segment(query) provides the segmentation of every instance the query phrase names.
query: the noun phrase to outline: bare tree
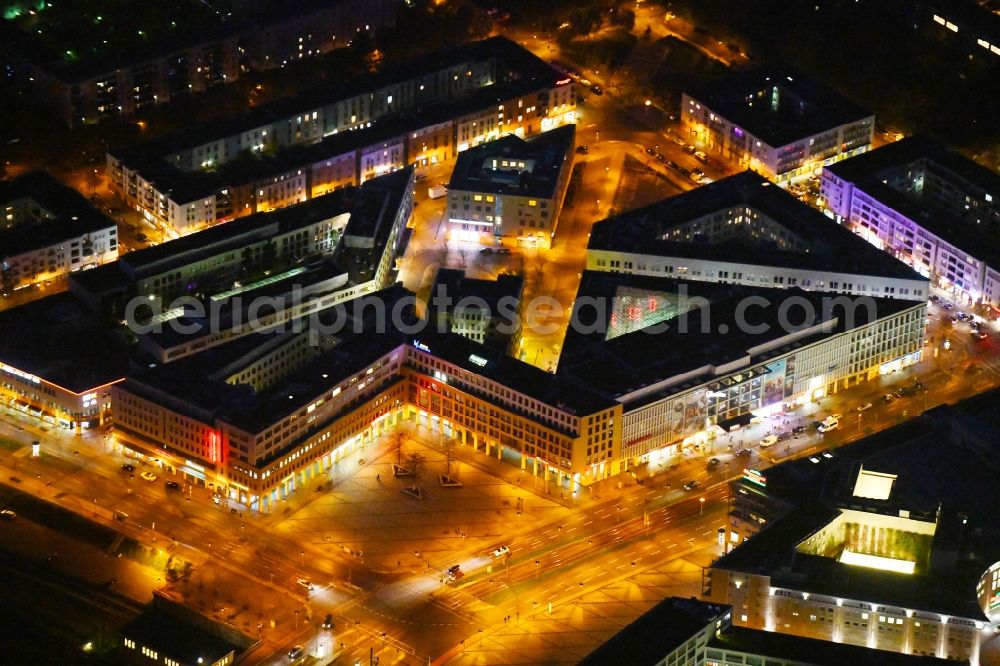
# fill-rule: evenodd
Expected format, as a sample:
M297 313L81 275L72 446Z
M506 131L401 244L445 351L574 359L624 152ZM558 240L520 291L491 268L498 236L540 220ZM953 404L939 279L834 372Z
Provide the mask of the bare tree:
M451 481L451 470L455 457L455 439L447 438L442 441L442 449L445 455L446 469L445 476Z
M402 466L403 447L405 440L405 433L398 431L391 436L390 445L390 450L395 451L397 463L398 468Z

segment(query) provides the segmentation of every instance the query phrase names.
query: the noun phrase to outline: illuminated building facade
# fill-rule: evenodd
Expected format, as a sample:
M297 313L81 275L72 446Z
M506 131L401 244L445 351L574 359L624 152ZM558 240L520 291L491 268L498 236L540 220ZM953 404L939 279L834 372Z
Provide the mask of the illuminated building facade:
M499 244L506 238L524 246L550 248L553 239L572 170L575 141L575 125L566 125L524 140L513 134L470 149L460 154L454 167L448 189L449 238L457 240L485 241Z
M683 92L681 104L682 137L711 156L723 159L758 173L780 185L812 175L824 166L866 151L870 148L874 130L874 115L832 91L799 75L773 70L750 70L737 73L698 89Z
M966 303L1000 307L1000 244L996 239L1000 224L1000 176L927 137L910 137L823 170L821 184L823 203L833 218L872 244L911 266L923 275L932 277L936 285Z
M118 256L117 224L94 208L80 194L43 172L34 172L0 183L0 289L4 293L48 281L61 279L70 274L114 261Z
M730 526L726 539L731 550L705 570L702 593L709 602L732 604L735 625L910 654L983 664L983 645L993 634L994 563L1000 551L1000 537L982 492L990 493L990 467L1000 454L996 448L995 391L931 412L845 447L782 464L761 474L747 470L741 480L731 483Z
M107 170L112 186L127 202L173 235L182 235L234 217L278 208L412 164L419 168L453 159L459 151L508 133L533 134L555 126L575 122L575 84L519 46L499 37L439 53L412 64L334 87L321 99L284 100L223 124L127 150L112 150L107 153ZM238 155L254 155L252 160L237 160Z

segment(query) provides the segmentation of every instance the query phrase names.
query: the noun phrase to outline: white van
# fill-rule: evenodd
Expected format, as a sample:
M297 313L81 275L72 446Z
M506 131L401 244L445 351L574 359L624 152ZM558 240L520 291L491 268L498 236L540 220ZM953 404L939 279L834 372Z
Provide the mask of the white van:
M839 419L834 417L827 417L821 424L817 430L821 433L825 433L831 431L835 429L839 426Z

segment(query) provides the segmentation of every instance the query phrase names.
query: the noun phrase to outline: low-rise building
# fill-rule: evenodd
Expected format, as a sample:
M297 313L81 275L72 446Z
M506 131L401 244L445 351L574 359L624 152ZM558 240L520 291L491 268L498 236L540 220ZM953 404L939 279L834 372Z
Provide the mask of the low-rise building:
M571 175L575 142L575 125L566 125L524 140L515 135L509 135L467 150L459 155L450 179L448 197L449 238L460 240L486 241L499 244L506 238L524 246L550 248L556 231L558 220Z
M907 264L923 275L932 277L935 285L950 292L961 302L1000 308L1000 176L927 137L910 137L824 169L821 181L823 203L831 216L869 242Z
M83 196L43 172L35 172L7 181L0 182L0 207L3 217L0 221L0 288L5 292L64 277L71 273L92 268L116 260L118 256L117 226L114 222L89 204Z
M732 623L733 607L687 598L669 597L619 632L580 662L582 666L616 666L623 663L632 666L733 666L745 664L753 666L842 666L945 666L948 662L936 658L907 655L855 646L744 628Z
M809 176L824 166L866 151L871 147L874 129L874 115L826 87L797 73L775 69L756 69L734 73L721 80L690 88L682 94L681 115L682 137L711 156L720 158L756 172L780 185Z
M494 280L467 278L464 270L439 268L436 275L428 305L428 316L439 330L452 332L492 347L509 355L514 355L518 352L522 317L522 297L524 282L522 277L510 274L501 274Z
M1000 537L992 511L993 471L999 460L996 390L950 406L941 407L856 443L773 467L762 473L750 471L733 484L728 541L734 548L706 569L703 594L708 601L733 605L733 623L741 626L909 654L932 656L978 665L996 663L996 651L991 642L995 627L996 562L1000 557Z

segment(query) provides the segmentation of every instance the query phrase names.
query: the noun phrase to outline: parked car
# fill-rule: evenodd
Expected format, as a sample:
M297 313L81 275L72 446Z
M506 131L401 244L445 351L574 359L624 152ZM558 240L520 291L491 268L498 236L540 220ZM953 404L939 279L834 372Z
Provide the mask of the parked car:
M768 435L760 441L759 446L762 448L767 448L773 445L779 441L777 435Z
M785 441L793 437L793 431L786 431L778 434L777 437L777 441L780 442Z
M0 517L4 520L11 521L16 518L16 514L13 510L5 509L0 511Z
M792 434L797 435L803 433L807 430L807 426L803 425L798 425L792 428Z
M509 547L505 546L500 546L493 551L493 557L500 557L509 553L510 551Z
M603 95L603 91L601 87L597 85L593 85L590 89L594 94L599 96Z
M735 456L740 457L750 456L753 452L748 448L738 449L734 454Z
M667 161L666 157L662 154L658 152L655 156L658 161L665 164Z
M480 249L479 253L482 255L490 255L494 253L494 249L489 247L485 247Z
M693 154L696 159L704 163L708 163L708 156L702 151L695 151Z
M862 412L872 408L874 406L872 402L865 402L857 407L856 409L858 412Z
M313 584L307 579L297 579L297 584L302 587L311 592L314 588Z
M645 150L646 154L650 155L651 156L655 156L657 152L656 149L655 149L651 147L647 147Z
M511 255L512 251L508 248L503 247L496 249L496 253L499 255Z
M140 474L140 478L150 482L153 482L157 480L157 475L147 471L145 471Z
M175 481L166 481L165 487L169 490L175 491L180 490L180 484Z
M694 146L688 145L683 148L683 152L684 152L690 155L694 155L696 153L696 149Z
M987 334L981 330L972 330L971 335L972 339L977 342L982 342L988 338Z
M125 463L121 465L121 469L125 471L130 473L134 472L136 468L133 464L129 463Z
M717 458L710 458L707 464L707 470L712 471L719 467L721 461Z
M882 403L888 403L892 402L895 398L892 393L888 393L884 394L881 398Z
M295 660L301 658L305 653L304 649L301 645L296 645L288 651L287 655L290 659Z
M575 148L576 153L581 154L587 154L589 153L589 149L587 145L580 145Z
M683 487L685 491L692 491L700 487L700 482L696 480L692 480L685 483Z

